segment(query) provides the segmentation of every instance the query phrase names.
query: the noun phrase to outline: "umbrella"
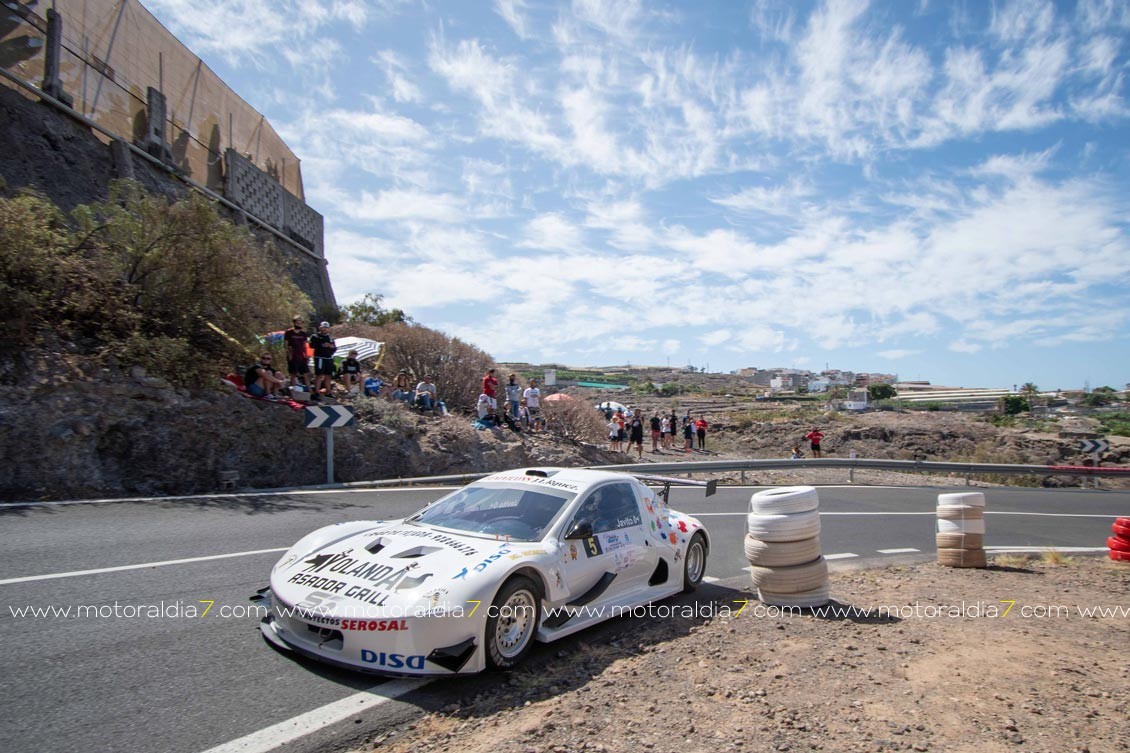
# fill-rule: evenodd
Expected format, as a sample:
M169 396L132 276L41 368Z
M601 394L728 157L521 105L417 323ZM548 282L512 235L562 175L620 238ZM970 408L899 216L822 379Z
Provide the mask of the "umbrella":
M602 411L608 410L615 411L627 411L627 407L621 403L614 401L606 401L599 404L597 408Z
M384 343L370 339L350 336L335 338L335 343L337 347L336 355L346 356L350 350L357 350L357 359L362 360L377 357Z
M574 401L574 398L564 393L554 393L544 398L544 402L572 401Z

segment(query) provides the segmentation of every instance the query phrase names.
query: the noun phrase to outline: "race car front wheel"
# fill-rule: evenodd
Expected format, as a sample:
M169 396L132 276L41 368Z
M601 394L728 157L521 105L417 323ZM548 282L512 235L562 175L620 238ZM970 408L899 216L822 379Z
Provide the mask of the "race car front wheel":
M706 568L707 552L704 536L700 533L695 533L688 545L684 558L684 568L683 591L688 593L695 590L704 577Z
M487 664L494 669L510 669L521 663L532 648L539 622L541 597L537 586L529 577L515 576L504 584L493 601L486 623L484 644L487 650Z

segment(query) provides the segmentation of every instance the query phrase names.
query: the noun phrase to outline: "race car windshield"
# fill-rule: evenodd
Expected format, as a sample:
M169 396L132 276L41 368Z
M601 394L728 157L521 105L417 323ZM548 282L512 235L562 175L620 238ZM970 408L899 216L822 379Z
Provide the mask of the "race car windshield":
M550 493L544 491L509 487L494 487L473 485L464 488L434 503L412 517L409 521L491 536L501 536L520 541L541 541L558 513L577 495L566 492Z

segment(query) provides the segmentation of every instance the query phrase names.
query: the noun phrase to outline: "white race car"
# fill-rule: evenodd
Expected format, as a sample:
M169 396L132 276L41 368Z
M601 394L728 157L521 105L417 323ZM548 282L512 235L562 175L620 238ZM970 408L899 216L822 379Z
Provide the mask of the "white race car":
M260 631L273 645L336 665L384 674L427 675L477 672L487 668L508 669L522 662L536 640L549 642L678 592L693 590L703 579L710 542L707 532L695 518L668 509L666 502L671 484L702 486L712 495L716 483L588 470L533 468L496 473L451 493L404 520L346 522L317 530L297 542L272 569L270 585L258 598L270 600ZM662 485L657 493L643 482Z

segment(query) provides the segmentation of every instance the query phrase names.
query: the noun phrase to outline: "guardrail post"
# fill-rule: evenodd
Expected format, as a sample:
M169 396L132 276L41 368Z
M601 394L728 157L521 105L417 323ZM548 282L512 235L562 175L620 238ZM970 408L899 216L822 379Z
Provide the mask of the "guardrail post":
M745 470L744 469L740 471L740 480L743 485L745 484L746 480Z

